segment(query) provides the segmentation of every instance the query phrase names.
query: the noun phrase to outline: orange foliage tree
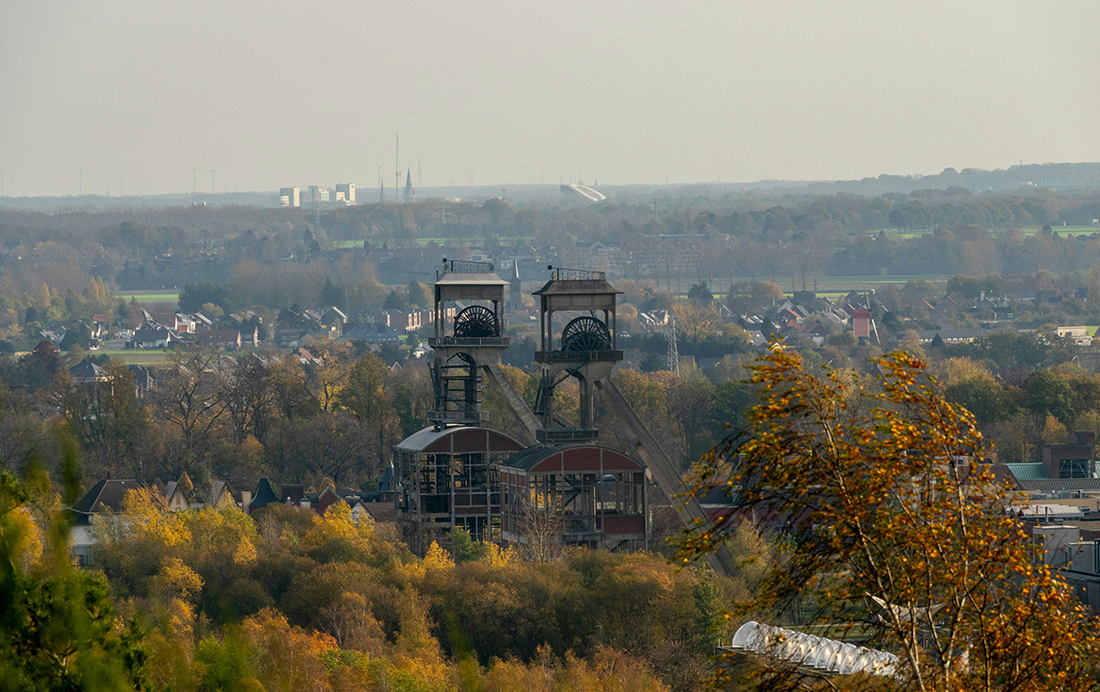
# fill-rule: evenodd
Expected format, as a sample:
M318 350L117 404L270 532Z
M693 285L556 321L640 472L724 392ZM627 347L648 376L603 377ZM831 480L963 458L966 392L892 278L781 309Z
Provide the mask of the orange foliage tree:
M1066 585L1042 562L1018 521L1009 514L1007 489L991 475L982 438L969 411L945 401L923 362L901 351L874 362L875 376L849 384L834 369L807 370L796 352L777 346L750 368L751 382L761 388L761 402L748 414L746 425L701 459L692 478L695 493L705 493L724 486L744 508L793 526L785 559L772 564L756 595L734 608L738 615L782 618L793 603L813 604L820 619L877 633L874 643L899 655L901 674L880 681L888 689L1017 690L1093 689L1094 628ZM733 532L742 519L733 512L720 519L716 528L698 526L686 533L679 557L685 561L701 556ZM783 672L765 669L764 675L774 680Z

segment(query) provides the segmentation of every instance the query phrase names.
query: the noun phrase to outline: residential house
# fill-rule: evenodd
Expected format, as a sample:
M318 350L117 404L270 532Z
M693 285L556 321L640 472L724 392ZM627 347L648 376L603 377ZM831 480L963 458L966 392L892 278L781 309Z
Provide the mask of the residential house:
M207 347L219 350L240 350L244 343L241 330L235 329L212 329L199 332L194 335L194 344ZM255 343L254 333L251 342ZM255 327L252 332L255 333Z
M69 369L70 376L74 382L85 384L93 384L97 382L103 382L108 379L107 375L103 368L85 359L77 365Z
M1089 335L1090 327L1082 325L1076 326L1066 326L1056 327L1056 331L1059 336L1065 338L1072 340L1075 345L1082 346L1090 346L1093 338Z
M277 347L282 348L298 348L304 341L309 332L308 330L299 328L276 329L273 339Z
M334 306L333 306L324 311L319 320L321 327L334 332L337 337L343 333L344 327L348 322L348 318L346 314Z
M266 478L261 478L258 483L255 495L249 498L249 502L245 506L246 512L250 514L267 506L281 502L274 492L271 486L270 481Z
M195 494L194 485L185 471L178 481L172 481L166 484L164 492L170 512L185 511L203 506Z
M147 366L135 365L127 365L128 369L132 372L135 390L135 395L138 400L142 400L146 392L155 389L155 372L153 368Z
M131 338L127 343L127 348L136 349L149 349L164 348L180 339L170 330L163 326L146 322L136 330Z
M102 512L107 511L118 513L123 510L123 502L128 491L145 488L144 482L134 479L105 479L98 482L72 507L65 511L70 520L70 532L72 552L82 566L92 565L92 549L94 545L93 527Z
M808 337L811 339L815 347L821 347L829 333L829 332L822 324L815 324L807 333Z
M396 329L382 324L377 323L373 324L365 324L356 326L346 332L344 336L348 339L362 341L373 344L388 343L397 343L400 339L400 334Z
M915 330L922 345L931 343L938 334L944 344L970 343L975 339L989 335L989 331L984 329L934 329L930 330Z

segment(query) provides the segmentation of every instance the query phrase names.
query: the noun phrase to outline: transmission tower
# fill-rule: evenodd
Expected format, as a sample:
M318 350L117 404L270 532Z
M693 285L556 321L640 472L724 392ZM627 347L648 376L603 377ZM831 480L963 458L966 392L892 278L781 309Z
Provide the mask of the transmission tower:
M667 346L666 361L666 366L668 370L678 375L679 373L679 360L676 330L674 318L670 314L669 319L669 327L666 333Z

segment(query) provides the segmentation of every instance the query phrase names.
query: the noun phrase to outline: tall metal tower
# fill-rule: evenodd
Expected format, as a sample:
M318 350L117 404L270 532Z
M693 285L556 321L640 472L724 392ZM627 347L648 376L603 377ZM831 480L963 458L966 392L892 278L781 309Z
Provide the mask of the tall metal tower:
M665 334L667 342L666 362L666 366L668 370L679 375L679 362L677 338L675 320L670 313L669 318L669 328Z

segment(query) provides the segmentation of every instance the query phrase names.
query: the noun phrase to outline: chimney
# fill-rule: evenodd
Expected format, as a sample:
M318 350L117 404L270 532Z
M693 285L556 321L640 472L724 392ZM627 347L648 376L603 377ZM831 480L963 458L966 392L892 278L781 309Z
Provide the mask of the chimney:
M252 499L252 495L251 491L241 491L241 507L243 511L247 514L249 513L249 506Z

